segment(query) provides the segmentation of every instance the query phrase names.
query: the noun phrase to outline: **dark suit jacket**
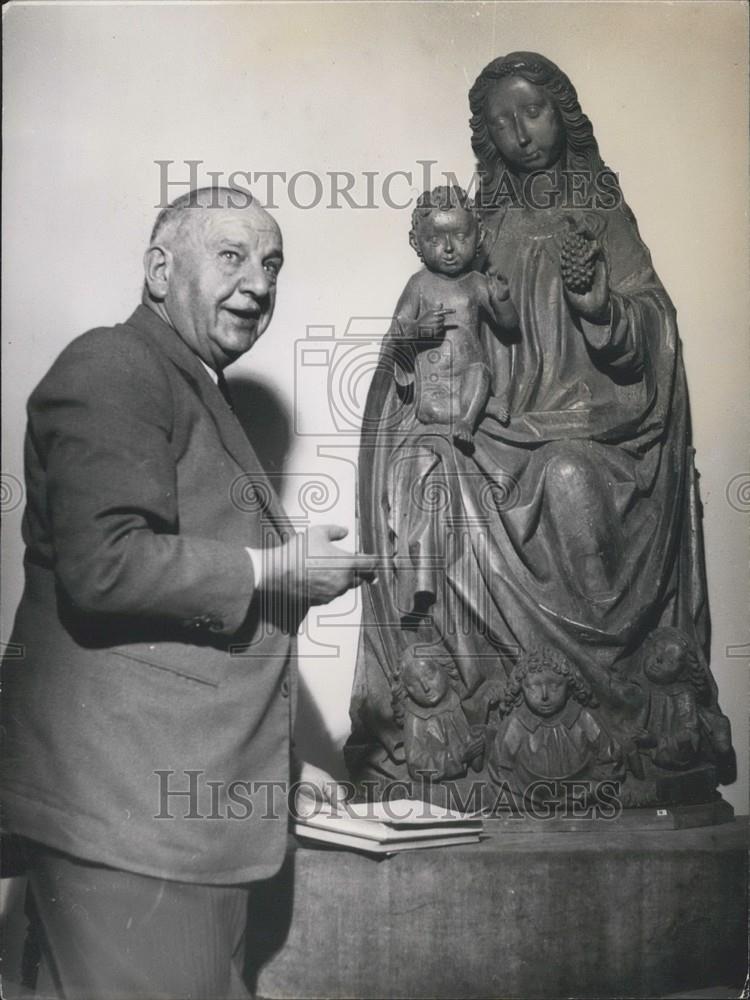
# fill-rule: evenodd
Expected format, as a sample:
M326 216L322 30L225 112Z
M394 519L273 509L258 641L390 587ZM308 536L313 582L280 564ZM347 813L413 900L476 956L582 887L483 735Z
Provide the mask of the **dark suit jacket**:
M295 639L299 609L275 606L254 591L252 565L244 547L276 546L291 528L240 426L208 372L171 327L142 305L124 325L86 333L66 348L29 399L26 450L27 506L24 521L26 585L10 643L21 645L24 654L3 664L5 763L2 781L5 829L95 862L170 879L200 882L238 882L268 877L280 866L286 843L286 797L266 784L289 780L290 730L296 680Z

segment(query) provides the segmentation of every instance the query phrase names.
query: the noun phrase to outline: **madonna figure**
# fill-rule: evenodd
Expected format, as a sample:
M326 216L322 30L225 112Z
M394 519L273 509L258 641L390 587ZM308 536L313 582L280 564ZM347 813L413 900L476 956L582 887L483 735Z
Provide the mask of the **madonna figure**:
M411 483L397 477L403 450L415 446L413 402L404 386L404 361L394 357L394 333L387 337L367 402L360 455L359 496L363 550L378 553L387 567L364 592L363 626L352 705L353 732L347 752L355 777L404 777L403 750L390 707L390 679L407 646L438 647L453 658L462 685L460 696L476 717L484 713L476 695L488 684L501 685L518 655L532 646L550 646L578 667L600 701L599 720L615 740L646 697L636 678L639 648L651 630L667 625L681 630L699 652L706 676L705 706L716 707L716 688L708 668L709 628L700 509L691 443L688 398L674 307L656 275L615 175L602 161L592 127L566 74L540 54L519 52L493 60L470 90L472 144L478 163L477 211L484 234L476 269L504 275L520 322L510 345L491 335L484 339L490 370L511 369L504 406L489 397L468 450L442 444L443 492L434 499L442 539L435 551L407 552L411 561L429 560L440 582L430 608L411 607L397 584L404 554L391 508L394 482L404 503L415 503ZM443 331L429 328L414 341L413 351L430 350L430 340Z

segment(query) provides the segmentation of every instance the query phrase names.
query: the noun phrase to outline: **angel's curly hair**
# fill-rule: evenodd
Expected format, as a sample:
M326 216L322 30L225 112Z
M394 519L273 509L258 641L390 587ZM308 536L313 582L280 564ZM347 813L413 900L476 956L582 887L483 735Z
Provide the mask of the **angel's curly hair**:
M403 680L403 674L407 668L420 660L428 660L433 663L437 663L446 670L451 685L455 690L459 686L460 678L452 658L446 654L422 653L416 652L416 647L410 645L403 653L391 681L391 701L394 720L400 728L404 725L405 715L404 702L408 696Z
M552 671L568 679L570 696L582 705L595 707L597 703L590 687L578 669L562 654L548 646L531 646L521 654L512 671L502 700L499 707L502 715L506 715L523 702L523 680L529 674L545 670Z
M710 693L707 675L698 653L696 644L687 633L673 626L662 626L649 633L641 647L641 663L645 663L646 658L657 643L664 641L674 642L682 649L685 659L685 664L682 675L691 685L700 699L706 699Z
M601 157L591 122L582 110L574 87L567 75L553 62L540 54L532 52L514 52L495 59L483 69L469 92L471 139L472 147L476 156L483 205L496 185L502 172L508 168L490 135L486 118L486 103L489 91L496 82L511 76L517 76L536 86L543 88L552 101L564 128L566 141L564 157L566 169L587 171L593 176L607 170Z

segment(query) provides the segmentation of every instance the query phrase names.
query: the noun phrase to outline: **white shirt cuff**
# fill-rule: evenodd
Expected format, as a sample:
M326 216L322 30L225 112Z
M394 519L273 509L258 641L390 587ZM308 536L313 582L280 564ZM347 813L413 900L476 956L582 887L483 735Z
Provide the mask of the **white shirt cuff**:
M254 549L246 546L246 551L250 559L252 566L254 578L254 586L256 590L261 586L262 579L263 553L262 549Z

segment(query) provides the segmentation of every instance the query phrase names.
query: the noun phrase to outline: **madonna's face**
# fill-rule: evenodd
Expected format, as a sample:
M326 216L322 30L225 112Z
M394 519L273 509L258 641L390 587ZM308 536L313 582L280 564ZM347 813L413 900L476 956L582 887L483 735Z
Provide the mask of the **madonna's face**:
M518 173L527 173L550 168L556 164L560 158L565 142L565 130L558 111L544 89L533 84L519 76L510 76L497 81L488 92L485 107L485 114L489 133L500 154L511 170Z

